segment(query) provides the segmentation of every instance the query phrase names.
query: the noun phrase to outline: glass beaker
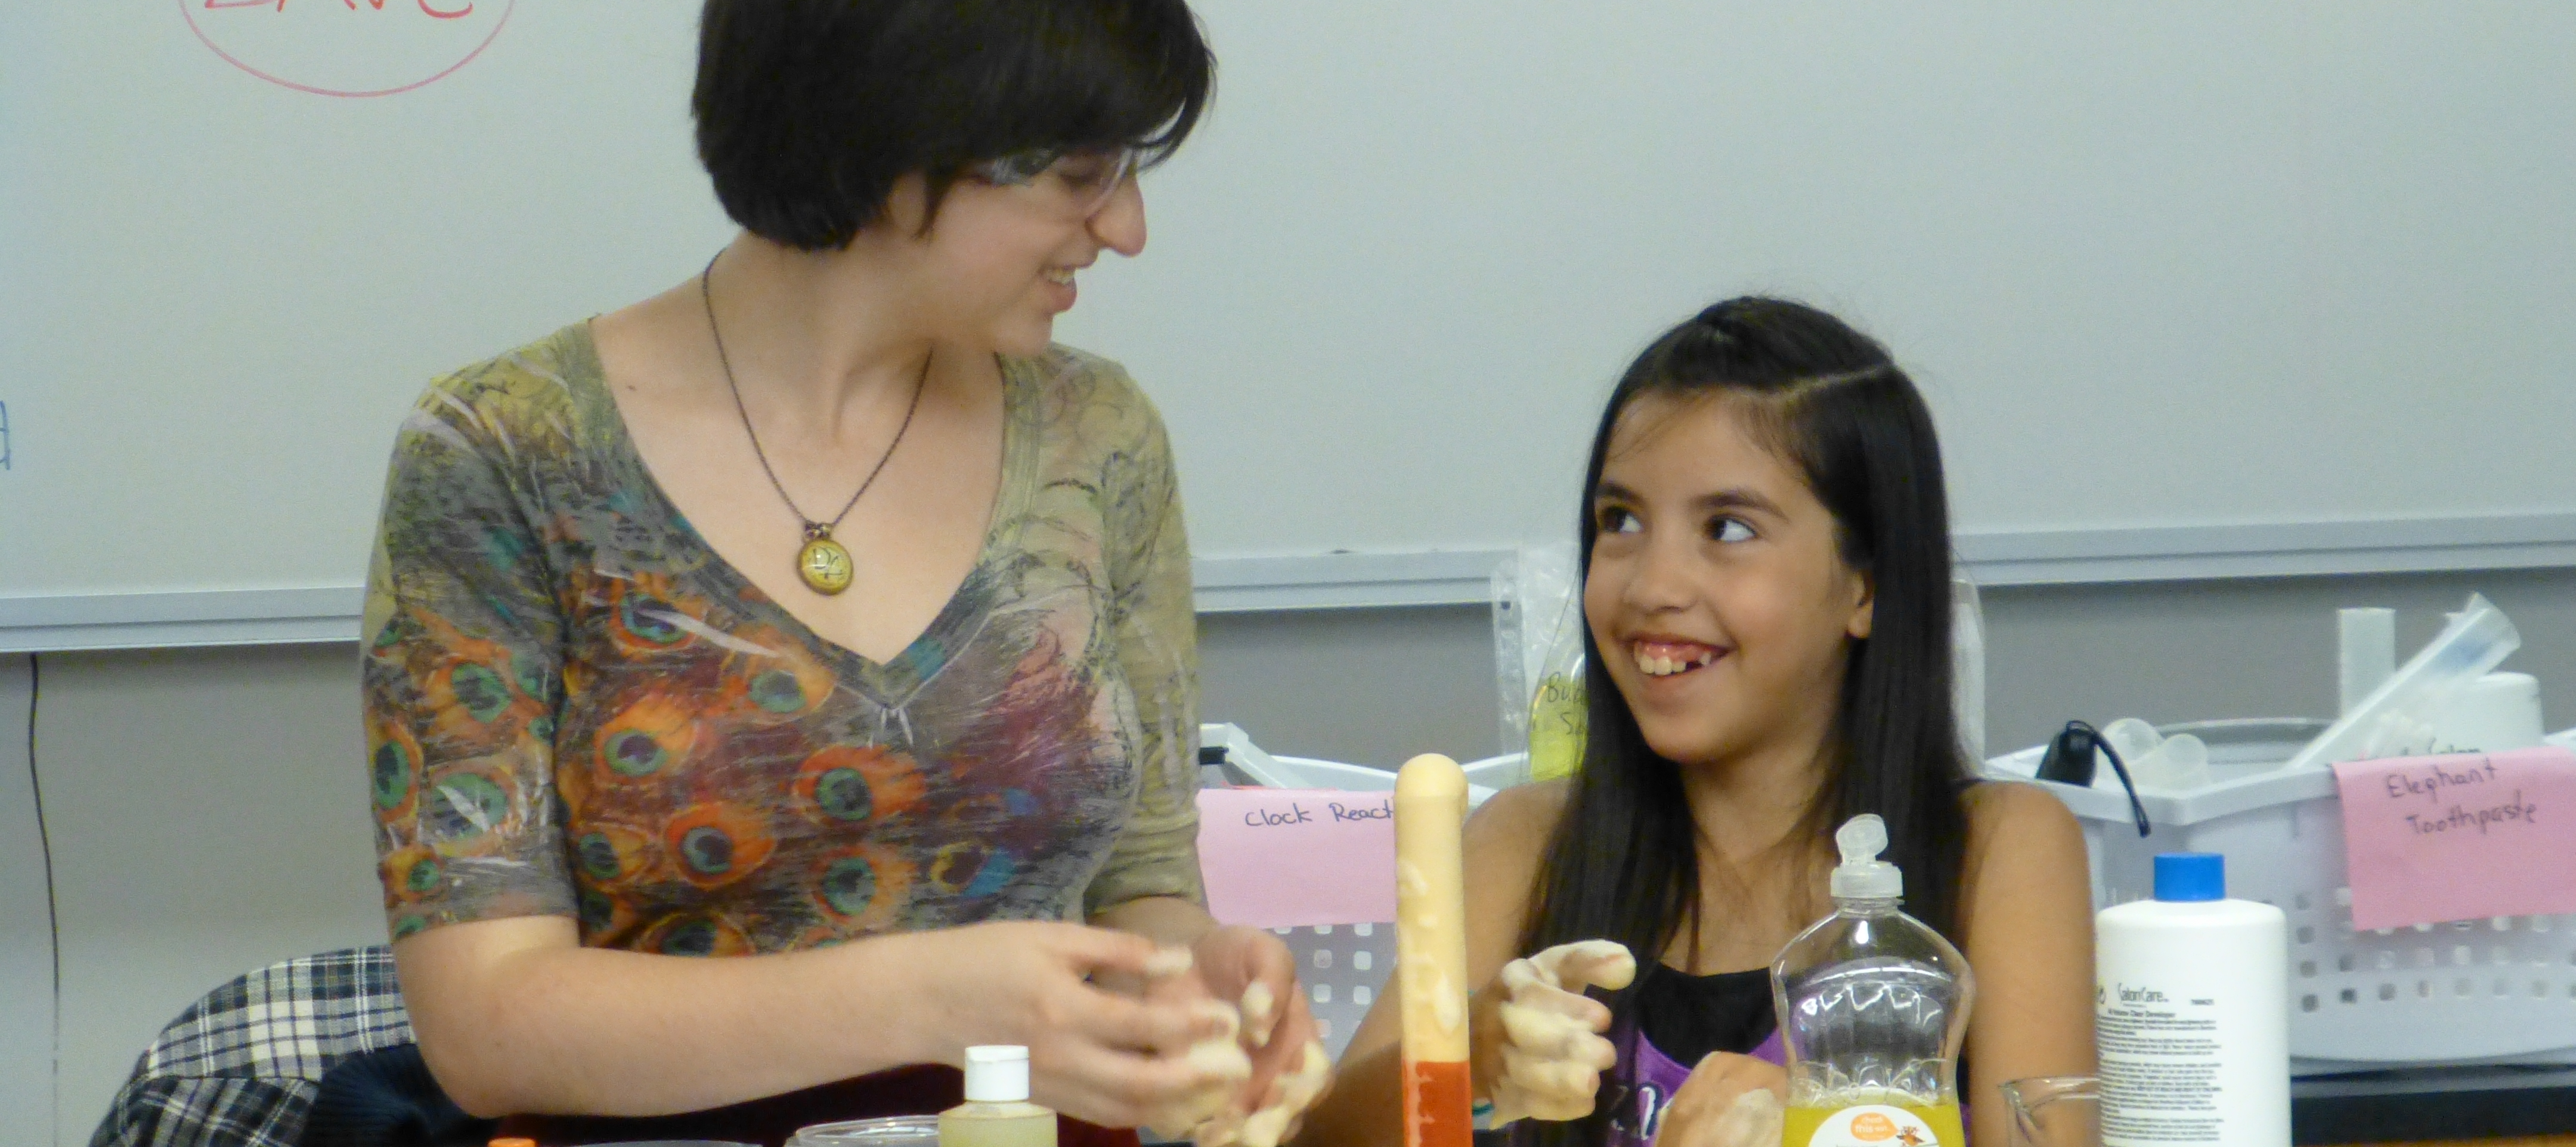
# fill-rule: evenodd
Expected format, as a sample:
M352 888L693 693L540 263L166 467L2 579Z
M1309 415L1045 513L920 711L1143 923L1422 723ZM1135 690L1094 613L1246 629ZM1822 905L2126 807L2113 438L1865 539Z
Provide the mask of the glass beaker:
M2094 1076L2031 1077L2002 1084L2000 1089L2010 1109L2010 1147L2100 1147L2098 1079Z
M936 1147L938 1139L938 1116L901 1116L816 1125L804 1127L789 1141L788 1147Z

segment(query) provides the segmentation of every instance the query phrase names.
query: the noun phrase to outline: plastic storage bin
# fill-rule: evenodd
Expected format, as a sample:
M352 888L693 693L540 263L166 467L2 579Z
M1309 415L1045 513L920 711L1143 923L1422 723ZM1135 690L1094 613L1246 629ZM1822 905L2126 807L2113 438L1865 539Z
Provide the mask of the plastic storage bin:
M2139 838L2125 791L2033 781L2065 802L2084 826L2096 909L2152 896L2152 858L2157 852L2204 851L2226 854L2231 895L2273 904L2289 916L2290 1044L2299 1075L2429 1063L2576 1063L2576 916L2506 917L2357 933L2352 924L2339 800L2331 771L2280 772L2278 767L2326 726L2315 720L2240 720L2163 726L2165 735L2192 733L2208 744L2214 783L2182 796L2139 794L2154 831ZM1986 774L1997 779L2031 780L2045 745L1987 761Z
M1394 930L1391 921L1356 921L1339 924L1275 929L1297 960L1301 980L1327 1052L1337 1061L1392 973L1395 954ZM1267 787L1384 791L1393 789L1395 775L1389 770L1338 762L1272 755L1260 750L1240 728L1229 724L1202 725L1203 760L1232 784ZM1470 805L1479 805L1500 786L1482 783L1510 777L1515 768L1525 771L1520 754L1483 760L1464 766L1470 778Z

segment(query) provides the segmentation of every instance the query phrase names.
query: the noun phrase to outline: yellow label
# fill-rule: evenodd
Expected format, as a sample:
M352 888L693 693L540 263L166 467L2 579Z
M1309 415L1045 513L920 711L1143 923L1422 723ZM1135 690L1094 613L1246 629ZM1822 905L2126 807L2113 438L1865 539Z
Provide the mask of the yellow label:
M1922 1105L1863 1104L1843 1107L1788 1107L1784 1119L1783 1147L1966 1147L1960 1109L1956 1104Z
M1562 674L1548 675L1535 693L1530 716L1529 762L1532 781L1543 781L1569 777L1578 769L1583 753L1588 720L1584 688L1580 680Z

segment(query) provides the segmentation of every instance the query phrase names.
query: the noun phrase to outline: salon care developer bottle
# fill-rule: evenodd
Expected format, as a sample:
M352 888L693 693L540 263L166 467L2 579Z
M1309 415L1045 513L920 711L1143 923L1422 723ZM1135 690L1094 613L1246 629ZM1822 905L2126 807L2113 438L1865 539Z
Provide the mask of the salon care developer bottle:
M940 1114L938 1133L939 1147L1056 1147L1058 1119L1052 1110L1029 1102L1030 1086L1027 1048L1015 1045L979 1045L966 1048L964 1095L966 1102Z
M2288 1147L2290 1136L2286 923L2282 910L2267 904L2227 898L2223 856L2207 853L2165 853L2154 857L2153 899L2112 906L2097 915L2097 1042L2099 1051L2101 1138L2106 1147Z
M1904 881L1896 866L1878 859L1888 842L1883 820L1866 813L1844 824L1835 835L1842 859L1829 881L1837 910L1789 942L1771 968L1775 1009L1786 1052L1789 1094L1784 1123L1784 1147L1964 1147L1965 1137L1956 1085L1956 1065L1974 992L1974 978L1963 955L1935 930L1900 911Z

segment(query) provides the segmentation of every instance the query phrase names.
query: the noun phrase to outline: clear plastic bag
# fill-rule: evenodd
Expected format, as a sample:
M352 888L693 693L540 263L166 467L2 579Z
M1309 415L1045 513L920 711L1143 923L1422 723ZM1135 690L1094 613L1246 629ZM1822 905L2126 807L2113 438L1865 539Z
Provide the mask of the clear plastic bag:
M1577 565L1572 545L1524 548L1497 569L1493 580L1494 626L1503 751L1528 750L1528 774L1514 780L1546 780L1571 775L1582 756L1586 718L1583 678L1583 626Z
M1986 714L1985 681L1986 660L1981 601L1978 587L1967 574L1955 573L1952 582L1953 625L1952 630L1955 715L1962 747L1972 765L1982 766L1985 756L1985 728Z

